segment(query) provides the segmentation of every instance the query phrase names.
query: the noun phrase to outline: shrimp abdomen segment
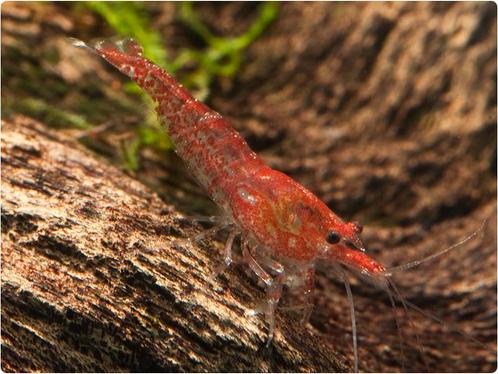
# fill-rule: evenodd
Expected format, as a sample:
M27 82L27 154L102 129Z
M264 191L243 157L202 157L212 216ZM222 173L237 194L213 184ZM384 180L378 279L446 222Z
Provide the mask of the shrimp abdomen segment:
M254 174L263 164L243 139L222 116L194 98L170 75L154 63L142 56L142 49L137 43L130 39L123 40L103 40L92 43L93 49L105 59L136 82L140 87L144 89L157 104L156 110L162 125L166 130L176 148L176 152L185 162L200 184L207 189L210 195L216 200L224 199L225 186Z
M188 168L197 178L202 185L206 187L211 196L215 196L217 191L227 191L230 185L249 177L263 167L263 163L249 147L242 137L234 130L224 118L210 115L202 118L188 126L171 125L169 133L175 144L177 152L186 163Z

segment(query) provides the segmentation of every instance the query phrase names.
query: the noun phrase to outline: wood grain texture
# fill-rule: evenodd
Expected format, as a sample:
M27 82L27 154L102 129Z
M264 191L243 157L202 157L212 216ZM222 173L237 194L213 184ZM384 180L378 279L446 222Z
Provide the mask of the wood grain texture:
M221 260L216 242L198 246L189 240L197 232L190 221L174 211L143 185L94 157L73 141L65 138L26 118L17 117L13 122L4 122L2 132L2 370L7 371L281 371L343 371L351 368L344 358L333 354L329 347L301 326L279 320L280 329L271 348L265 349L266 328L261 318L250 318L245 315L263 295L244 273L236 270L215 279L214 270Z

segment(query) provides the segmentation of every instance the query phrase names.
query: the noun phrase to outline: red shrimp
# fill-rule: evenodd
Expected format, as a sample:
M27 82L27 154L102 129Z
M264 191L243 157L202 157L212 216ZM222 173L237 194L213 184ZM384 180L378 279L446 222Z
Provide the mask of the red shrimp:
M368 276L386 290L392 285L396 298L404 302L388 278L395 272L415 266L422 262L444 254L456 246L451 247L426 258L389 270L367 255L359 236L362 230L361 224L353 222L345 222L311 192L288 176L267 166L249 147L245 141L222 116L194 98L166 72L143 56L141 47L131 39L118 40L100 40L89 45L74 39L75 46L90 48L133 80L150 95L157 105L156 110L161 123L174 143L176 152L184 161L190 171L211 197L224 211L223 225L230 230L225 249L225 267L232 263L231 248L235 237L240 234L243 258L250 268L266 285L267 303L265 314L269 326L268 345L272 340L275 328L274 313L281 297L283 285L301 289L305 298L305 320L311 312L315 265L319 261L327 261L345 284L351 308L354 356L354 367L358 372L358 362L354 308L351 290L341 264ZM468 240L477 235L477 231L464 240ZM390 292L391 301L395 303Z

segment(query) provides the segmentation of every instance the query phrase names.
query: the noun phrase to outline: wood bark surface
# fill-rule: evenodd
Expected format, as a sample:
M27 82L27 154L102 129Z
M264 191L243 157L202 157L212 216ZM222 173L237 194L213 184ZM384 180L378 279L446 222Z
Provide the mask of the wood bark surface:
M329 346L297 324L288 324L279 319L280 329L271 348L265 349L266 332L263 320L246 316L255 300L264 297L241 271L233 271L216 278L213 270L219 265L218 245L209 242L201 247L189 240L197 233L190 221L160 200L153 192L116 169L95 158L72 140L62 137L27 118L19 118L2 124L2 366L3 371L78 371L82 372L151 371L342 371L350 369L344 357L336 356Z
M445 320L444 326L412 311L408 320L401 307L395 310L401 325L404 358L399 346L394 318L386 293L352 277L358 323L360 366L361 371L447 371L488 372L496 370L496 5L492 3L358 3L282 3L277 20L245 52L245 62L237 77L216 79L208 104L229 119L269 165L290 175L321 197L339 216L364 223L363 239L371 256L389 266L405 263L453 244L478 229L487 220L479 236L447 255L396 276L394 280L407 300ZM175 155L144 150L141 155L141 169L134 175L170 205L161 202L141 184L88 155L69 140L25 119L11 119L4 136L9 136L2 173L2 207L11 211L3 222L2 256L14 256L12 261L3 260L2 279L8 274L18 283L2 288L2 345L2 368L14 370L153 370L228 370L341 371L352 369L351 327L344 287L324 266L318 271L314 314L305 329L292 313L279 312L276 345L269 350L264 350L265 326L262 319L243 318L243 313L265 297L259 286L238 267L216 280L210 278L221 259L218 240L197 247L188 241L200 230L183 216L215 213L202 191L194 185ZM86 39L114 34L101 19L76 17L67 6L48 4L43 6L15 5L2 8L2 102L12 113L25 112L9 102L31 95L67 109L84 102L92 104L88 117L113 127L102 135L104 156L115 157L118 137L140 122L144 115L134 100L115 102L126 79L87 53L68 47L66 35ZM246 30L258 9L249 3L195 4L204 22L219 35L236 35ZM153 22L173 56L184 46L195 47L203 43L178 21L175 4L147 3ZM22 150L32 131L40 141L72 149L57 156L58 168L45 163L36 150ZM71 314L45 300L65 292L61 300L76 300ZM25 203L16 205L17 197L3 198L8 190L25 197ZM476 337L483 346L453 331L457 328ZM60 60L50 65L44 58L56 50ZM38 269L27 273L17 273L8 266ZM50 207L34 214L22 207ZM86 169L72 152L79 154L91 167ZM66 124L48 117L58 129ZM65 189L79 198L70 202ZM37 284L48 284L47 290L37 288ZM16 178L8 177L8 173L22 173ZM85 184L95 182L95 191ZM73 224L81 219L87 226Z

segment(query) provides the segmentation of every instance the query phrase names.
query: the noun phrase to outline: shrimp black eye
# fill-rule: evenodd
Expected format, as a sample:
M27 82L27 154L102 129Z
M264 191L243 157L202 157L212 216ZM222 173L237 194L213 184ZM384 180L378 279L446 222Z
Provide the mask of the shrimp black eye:
M332 231L328 233L326 239L329 244L338 244L341 239L341 237L339 233L335 231Z

